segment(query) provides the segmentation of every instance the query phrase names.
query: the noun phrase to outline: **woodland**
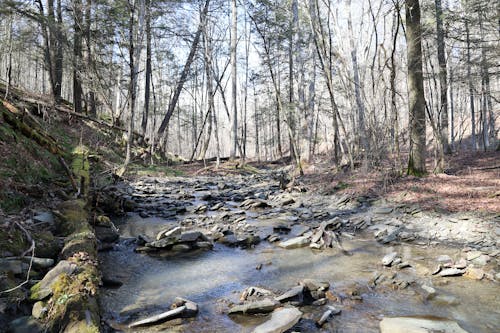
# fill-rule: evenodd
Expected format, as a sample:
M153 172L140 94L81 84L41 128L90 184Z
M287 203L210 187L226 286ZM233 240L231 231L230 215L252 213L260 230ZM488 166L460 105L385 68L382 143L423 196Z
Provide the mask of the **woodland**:
M0 0L0 332L124 332L151 331L220 332L403 332L419 327L429 332L500 332L498 287L500 267L500 3L488 0L45 0Z

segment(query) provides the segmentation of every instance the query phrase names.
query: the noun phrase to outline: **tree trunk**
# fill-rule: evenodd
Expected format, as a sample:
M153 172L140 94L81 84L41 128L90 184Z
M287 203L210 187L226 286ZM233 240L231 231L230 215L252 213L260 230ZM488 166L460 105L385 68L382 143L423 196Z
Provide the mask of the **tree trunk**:
M361 154L363 162L363 168L367 170L369 147L369 142L367 136L365 124L365 110L363 102L361 96L361 86L359 75L359 71L357 57L357 49L354 40L354 34L352 26L351 7L351 0L348 0L348 25L349 37L351 52L351 59L353 70L353 79L358 118L358 124L360 141L362 153Z
M435 10L437 34L437 45L439 69L440 95L440 106L438 114L438 119L439 123L441 144L444 154L450 154L451 152L449 141L448 111L448 104L447 93L448 89L447 82L447 70L445 54L445 45L443 25L443 13L441 0L435 0ZM444 167L444 161L440 160L440 166L443 170Z
M92 21L92 0L87 0L85 11L85 15L86 25L85 23L86 31L86 43L87 51L86 49L87 65L87 73L89 83L87 88L88 92L87 99L87 113L96 118L97 114L95 96L94 89L95 89L91 79L89 79L91 77L90 72L94 77L94 63L92 59L92 49L91 45L92 35L91 25Z
M422 57L420 11L419 0L406 0L406 22L407 44L408 70L409 111L410 152L407 172L412 175L421 176L426 173L425 159L426 155L426 122L425 101L423 84Z
M135 114L136 90L136 78L137 74L135 68L135 32L134 28L135 24L135 20L136 0L132 0L132 4L129 0L129 46L129 73L130 77L129 88L129 97L130 95L129 103L130 117L128 125L128 134L126 146L126 157L124 163L124 167L125 169L130 162L131 158L131 146L133 139L134 118Z
M472 148L475 152L477 149L476 130L475 115L474 100L474 96L472 76L471 66L470 37L469 21L468 18L465 18L466 43L467 51L467 69L468 85L470 102L471 122L471 132Z
M142 132L145 136L146 133L149 114L150 100L150 92L152 72L152 62L151 33L151 0L145 0L146 20L146 25L145 29L146 33L146 61L145 84L145 91L144 110L141 124Z
M207 17L210 0L206 0L203 11L202 11L199 25L195 37L191 46L190 52L187 58L179 80L176 87L172 98L170 102L166 113L159 128L157 137L160 138L162 137L169 123L169 121L174 111L178 101L179 97L187 78L191 65L194 60L195 53L197 49L202 31L204 18Z
M230 46L231 68L231 74L232 82L231 80L232 94L232 120L231 143L230 158L233 159L236 157L237 146L238 140L238 127L237 100L237 7L236 0L231 0L231 35Z
M82 0L74 0L73 3L74 34L73 57L73 101L74 111L78 113L82 113L82 80L81 82L82 70L81 66L82 60L82 40L83 22Z

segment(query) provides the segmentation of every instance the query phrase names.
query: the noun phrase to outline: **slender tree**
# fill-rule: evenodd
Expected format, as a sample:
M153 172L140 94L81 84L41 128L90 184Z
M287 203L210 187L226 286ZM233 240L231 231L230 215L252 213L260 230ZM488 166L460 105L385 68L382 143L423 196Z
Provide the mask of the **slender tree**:
M407 0L405 4L406 18L407 51L408 63L409 121L410 143L410 149L408 167L407 173L416 176L420 176L426 173L425 159L426 157L426 122L425 101L423 83L422 60L422 36L420 18L421 18L419 0Z

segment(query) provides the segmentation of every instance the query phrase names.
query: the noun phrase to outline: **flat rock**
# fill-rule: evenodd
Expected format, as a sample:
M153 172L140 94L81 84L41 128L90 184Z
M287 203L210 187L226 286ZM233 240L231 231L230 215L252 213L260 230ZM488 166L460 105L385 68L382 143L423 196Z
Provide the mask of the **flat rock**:
M271 316L269 320L258 326L253 330L253 333L282 333L293 327L300 319L302 315L302 312L295 308L283 308L274 311Z
M460 276L464 274L465 272L465 270L463 270L455 268L448 268L440 271L438 274L443 277L452 276Z
M296 302L300 304L303 302L304 285L300 285L295 287L294 287L283 294L277 297L276 296L276 300L282 303L287 302Z
M308 246L310 242L309 238L305 236L301 236L299 237L291 238L291 239L279 243L279 246L286 249L291 249L303 247Z
M382 264L385 266L390 266L394 260L395 260L397 256L397 252L392 252L386 255L382 258Z
M399 333L403 332L408 333L431 333L435 332L446 333L468 333L464 330L455 322L450 320L439 318L430 318L408 317L397 317L391 318L385 317L380 323L380 327L381 333Z
M267 313L271 312L280 304L278 301L267 298L263 300L246 303L241 305L237 305L231 308L228 313L230 314L241 313L246 314L263 313Z

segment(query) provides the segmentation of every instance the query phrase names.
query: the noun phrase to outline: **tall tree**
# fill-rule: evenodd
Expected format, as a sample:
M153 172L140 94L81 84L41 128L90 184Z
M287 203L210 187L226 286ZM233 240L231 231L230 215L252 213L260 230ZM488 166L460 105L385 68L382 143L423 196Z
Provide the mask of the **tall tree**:
M410 145L410 149L407 173L416 176L420 176L426 173L425 159L426 157L426 123L425 100L423 84L422 59L422 35L420 17L421 19L419 0L407 0L405 4L406 18L407 51L408 65L409 119Z
M232 89L232 128L230 158L234 159L236 157L236 153L238 144L238 124L237 101L237 27L238 21L237 17L238 13L236 0L231 0L231 35L230 46L231 68L231 77L232 81L231 85Z
M82 74L82 46L83 24L83 15L82 0L74 0L73 3L74 34L73 47L73 99L74 111L80 113L82 112L82 82L81 78Z
M148 118L149 117L150 99L150 93L152 73L152 49L151 40L152 36L151 27L151 0L145 0L145 17L146 49L146 62L145 83L144 110L141 125L142 130L142 134L146 134Z
M161 123L159 128L157 137L161 138L165 132L178 101L185 82L186 82L191 66L194 60L196 51L199 43L203 27L204 18L207 16L210 2L210 0L206 0L204 7L201 13L200 22L194 39L191 45L190 51L187 58L171 99L166 113Z
M441 141L442 149L440 150L447 154L451 154L451 149L449 143L448 108L448 102L447 93L448 89L447 78L447 67L445 55L445 45L443 23L443 13L441 0L435 0L435 8L437 40L437 44L439 71L440 97L440 108L438 114ZM442 170L444 167L444 161L442 155L440 158L439 164Z

